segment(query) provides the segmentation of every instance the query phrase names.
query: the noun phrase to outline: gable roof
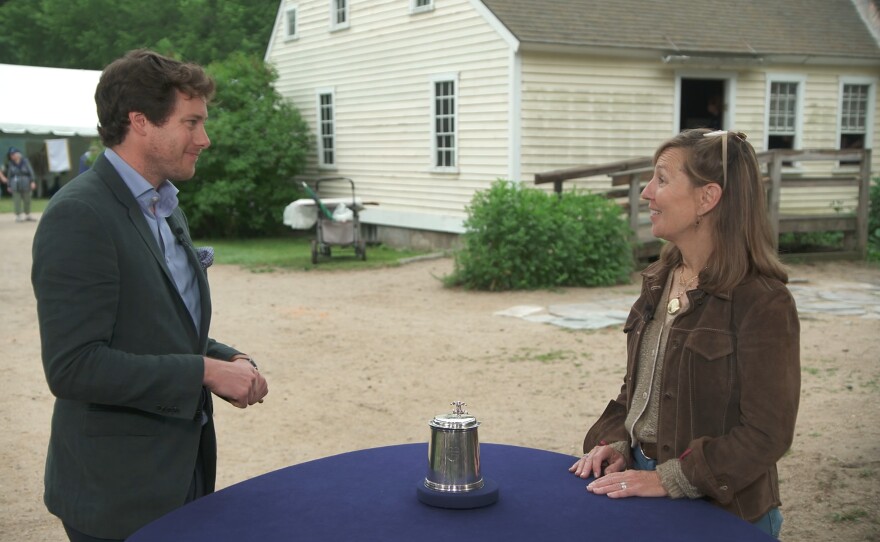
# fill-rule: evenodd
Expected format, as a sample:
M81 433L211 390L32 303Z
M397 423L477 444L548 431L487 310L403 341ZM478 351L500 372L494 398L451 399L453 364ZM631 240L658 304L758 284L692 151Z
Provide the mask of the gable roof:
M98 121L94 95L101 71L0 64L0 115L0 133L54 134L64 136L97 136Z
M482 0L483 4L527 47L611 48L671 55L750 57L793 57L788 59L803 62L820 59L835 61L858 60L880 63L880 48L868 25L851 0L585 0Z

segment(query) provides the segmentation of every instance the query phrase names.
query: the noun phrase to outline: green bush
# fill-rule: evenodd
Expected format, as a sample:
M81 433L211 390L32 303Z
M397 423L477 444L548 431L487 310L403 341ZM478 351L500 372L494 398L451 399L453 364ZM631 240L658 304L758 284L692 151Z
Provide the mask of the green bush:
M868 241L868 261L880 261L880 178L876 177L872 179L869 191Z
M453 273L445 278L446 285L493 291L571 286L591 286L610 285L628 281L633 265L630 232L619 207L613 202L601 196L566 191L561 197L534 188L521 188L513 182L499 180L489 190L476 193L468 209L462 248L456 253Z
M285 231L282 221L283 208L301 195L292 178L305 167L309 140L308 128L298 111L284 101L271 84L278 76L271 67L255 56L234 54L226 60L208 65L207 70L217 81L217 94L209 109L207 129L212 144L200 157L194 180L176 184L193 235L200 237L252 237L273 235Z
M820 231L818 232L788 232L780 234L779 239L779 250L784 253L813 252L818 252L834 250L842 250L844 239L844 233L839 231Z

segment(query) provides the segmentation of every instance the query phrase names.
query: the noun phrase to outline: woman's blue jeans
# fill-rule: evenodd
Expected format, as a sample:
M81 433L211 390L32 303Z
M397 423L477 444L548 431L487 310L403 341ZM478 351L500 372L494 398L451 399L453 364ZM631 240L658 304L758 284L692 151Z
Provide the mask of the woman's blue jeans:
M778 508L774 507L763 516L753 523L758 529L778 539L783 521L782 515ZM647 458L642 452L640 447L637 445L632 448L632 454L634 461L633 468L637 470L656 470L657 461Z

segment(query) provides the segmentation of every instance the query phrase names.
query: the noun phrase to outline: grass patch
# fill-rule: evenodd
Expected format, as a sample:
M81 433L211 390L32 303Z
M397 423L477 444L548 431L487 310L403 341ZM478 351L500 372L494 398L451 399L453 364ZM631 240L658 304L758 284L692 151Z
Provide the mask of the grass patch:
M860 508L856 508L845 512L840 512L832 514L831 518L833 523L852 522L856 522L860 519L868 516L866 511Z
M5 191L5 185L1 188L4 192L0 201L0 214L5 213L13 213L14 209L12 195ZM33 198L31 202L31 213L42 213L49 201L48 199L39 199Z
M522 353L513 355L509 360L513 362L530 361L535 361L546 364L562 361L573 361L579 366L581 362L578 361L580 357L578 353L568 350L554 350L546 352L537 352L531 349L524 349Z
M367 246L367 261L362 261L356 258L354 248L331 246L331 257L321 259L317 265L311 263L311 240L315 237L297 236L285 236L276 238L244 239L235 240L225 239L194 239L195 246L212 246L215 251L215 262L219 264L238 265L254 272L271 272L277 269L293 269L308 270L317 268L330 270L349 269L367 269L400 265L401 260L426 254L422 251L400 250L382 246Z
M249 239L202 239L194 240L195 246L213 246L215 250L215 261L220 264L240 265L254 272L271 272L276 269L366 269L399 265L401 260L426 254L428 252L413 250L400 250L383 246L367 246L367 261L361 261L357 259L353 248L331 247L331 257L321 259L317 265L311 264L311 250L310 241L315 238L314 232L271 238ZM13 213L13 203L11 195L3 194L0 204L0 213ZM32 199L31 213L42 213L49 202L49 199Z

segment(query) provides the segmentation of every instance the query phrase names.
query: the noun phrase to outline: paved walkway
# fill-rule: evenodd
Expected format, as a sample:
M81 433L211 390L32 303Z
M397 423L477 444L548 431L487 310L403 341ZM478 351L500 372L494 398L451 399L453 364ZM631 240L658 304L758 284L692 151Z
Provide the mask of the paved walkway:
M856 317L880 320L880 286L866 283L846 282L836 283L833 291L792 278L789 287L796 300L799 314L802 318L817 314ZM517 317L533 322L550 324L572 329L597 329L624 324L630 308L637 296L614 298L602 301L577 304L562 304L546 306L520 305L493 313L498 316Z

